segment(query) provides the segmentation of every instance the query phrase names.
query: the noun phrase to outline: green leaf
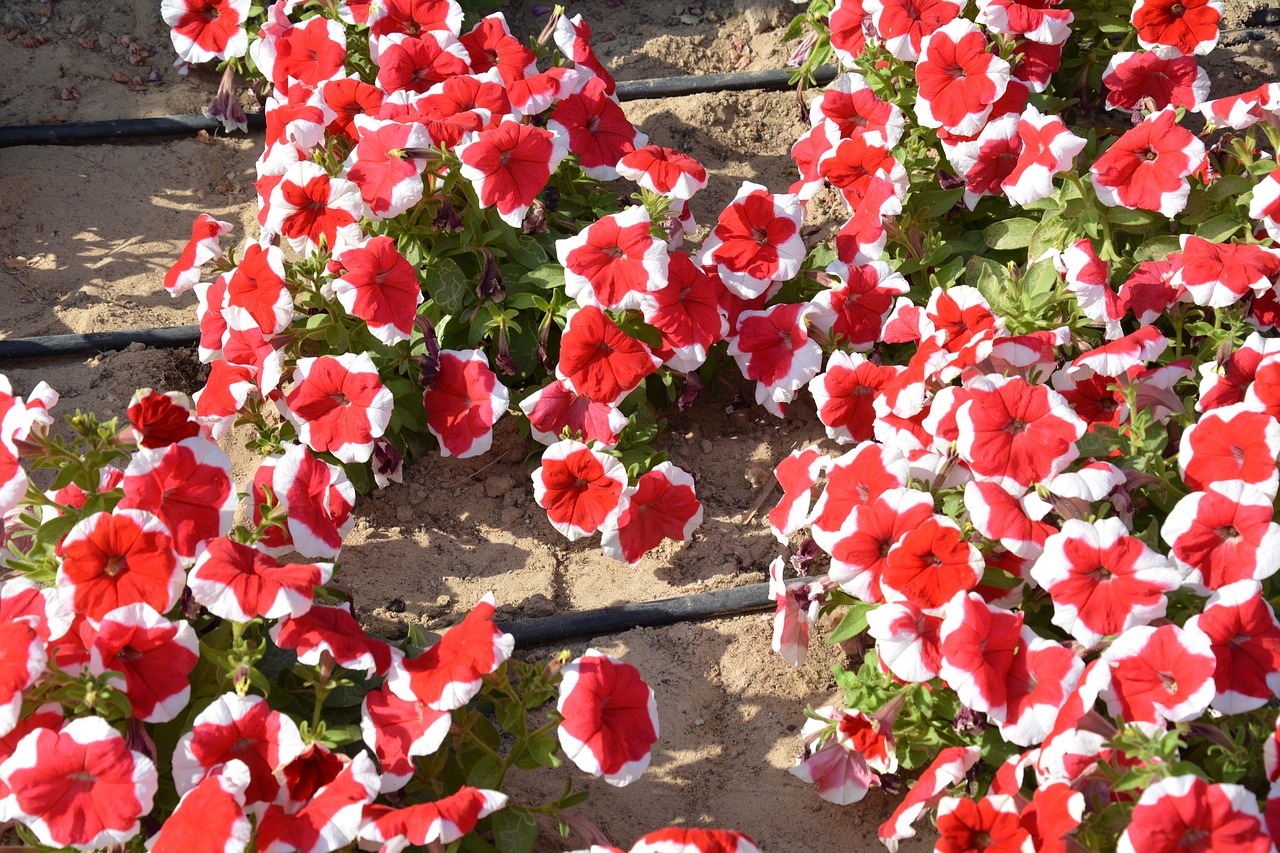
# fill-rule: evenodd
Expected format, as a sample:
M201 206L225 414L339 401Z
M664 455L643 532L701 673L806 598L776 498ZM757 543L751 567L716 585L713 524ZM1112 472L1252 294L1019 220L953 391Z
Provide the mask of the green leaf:
M1160 219L1159 215L1150 211L1120 207L1113 207L1105 211L1108 221L1117 226L1128 229L1148 227Z
M1245 225L1236 217L1228 213L1224 213L1210 219L1195 228L1195 235L1212 243L1223 243Z
M1064 249L1078 233L1072 227L1069 220L1060 215L1046 215L1037 226L1028 245L1028 257L1033 259L1041 257L1046 251Z
M1032 265L1022 278L1020 284L1024 306L1034 311L1038 311L1048 306L1056 295L1061 278L1051 261L1045 260Z
M1028 246L1038 224L1035 220L1024 218L1014 218L997 222L983 229L982 235L985 242L990 248L998 250L1010 250L1024 248Z
M483 755L471 763L467 769L467 783L474 787L489 789L495 789L499 787L504 775L503 762L492 755Z
M867 616L877 605L860 602L849 607L837 625L828 636L828 642L834 644L839 643L857 636L867 630L868 626Z
M1124 448L1126 441L1115 428L1105 426L1095 425L1093 429L1087 432L1078 440L1077 444L1081 457L1104 458L1109 456L1113 450Z
M424 271L423 282L426 295L436 303L446 314L460 315L465 309L471 290L461 269L455 262L447 258L433 260Z
M963 189L955 189L953 190L937 190L921 193L913 197L914 206L922 210L931 218L939 218L954 208L963 196Z
M564 288L564 269L557 263L547 263L529 270L524 276L522 281L527 282L547 291Z
M531 853L537 839L537 825L532 815L525 808L509 805L493 815L493 830L495 845L501 853Z
M1162 261L1181 250L1180 239L1176 236L1163 236L1144 241L1133 253L1133 259L1140 262L1147 261Z

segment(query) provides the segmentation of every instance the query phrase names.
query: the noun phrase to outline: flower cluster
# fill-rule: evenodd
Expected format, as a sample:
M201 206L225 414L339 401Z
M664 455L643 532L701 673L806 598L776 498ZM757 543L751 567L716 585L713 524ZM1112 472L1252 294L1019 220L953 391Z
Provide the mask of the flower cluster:
M509 769L558 768L563 756L587 773L619 786L635 781L648 765L659 730L655 696L634 667L593 649L571 661L566 651L544 665L512 661L513 638L495 624L492 594L433 642L415 629L400 647L368 634L331 583L353 496L346 475L299 443L264 461L242 492L231 476L231 465L183 395L142 390L130 402L126 427L77 412L64 435L51 429L57 395L41 383L24 400L0 376L0 453L6 461L0 486L6 578L0 585L0 817L33 845L88 850L145 841L148 850L327 853L352 846L389 853L410 846L443 847L475 832L505 853L532 850L538 831L536 815L555 819L586 796L571 789L549 803L522 805L501 790Z
M808 257L816 292L764 309L805 318L788 338L836 454L817 447L798 448L776 468L783 495L768 520L797 567L820 560L826 573L788 583L782 556L770 570L776 607L774 647L793 665L803 660L811 626L825 612L840 615L829 638L865 652L860 666L837 674L846 704L811 710L798 775L834 803L854 803L904 769L922 771L879 836L892 850L933 809L942 850L1175 850L1187 844L1271 851L1280 803L1274 748L1264 756L1254 745L1276 741L1275 697L1280 696L1280 622L1274 613L1280 411L1269 388L1276 360L1280 263L1274 191L1280 116L1277 84L1213 101L1198 61L1219 39L1220 4L1137 1L1125 17L1107 3L1005 2L954 3L841 0L815 5L792 29L816 26L823 35L808 62L836 56L844 71L808 108L811 128L793 148L801 199L833 188L851 214L829 247ZM1091 103L1122 112L1127 128L1099 128ZM1208 124L1194 133L1191 110Z
M222 60L232 82L237 68L255 77L265 92L267 140L257 164L258 236L235 248L223 246L229 226L203 214L164 284L173 296L194 289L199 302L200 356L213 370L196 400L197 417L221 436L237 419L257 426L260 446L276 456L293 442L344 468L360 492L399 479L402 458L433 444L443 456L473 457L490 449L495 422L510 410L521 412L534 438L549 446L533 482L552 525L571 539L600 533L606 553L632 564L665 539L687 540L702 518L691 475L665 462L650 448L655 418L649 398L674 400L678 387L728 332L725 281L743 293L793 275L802 252L794 203L767 229L789 234L786 259L752 237L755 219L775 209L768 194L752 195L717 232L708 267L679 247L693 225L687 202L708 180L703 166L681 153L652 144L627 120L614 94L615 83L591 50L589 25L558 10L543 35L529 45L512 35L501 12L470 22L454 1L314 4L275 2L251 21L240 3L178 0L163 7L182 61ZM638 194L626 204L599 182L632 181ZM752 346L768 348L768 318L750 319L764 336ZM777 376L779 395L796 390ZM742 356L762 366L768 354Z

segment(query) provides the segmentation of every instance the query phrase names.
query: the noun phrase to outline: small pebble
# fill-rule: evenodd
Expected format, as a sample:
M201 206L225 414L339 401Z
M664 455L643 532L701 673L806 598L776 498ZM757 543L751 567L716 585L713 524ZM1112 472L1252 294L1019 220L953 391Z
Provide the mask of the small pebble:
M412 508L408 506L399 506L396 511L396 516L398 521L405 523L412 521L414 514Z

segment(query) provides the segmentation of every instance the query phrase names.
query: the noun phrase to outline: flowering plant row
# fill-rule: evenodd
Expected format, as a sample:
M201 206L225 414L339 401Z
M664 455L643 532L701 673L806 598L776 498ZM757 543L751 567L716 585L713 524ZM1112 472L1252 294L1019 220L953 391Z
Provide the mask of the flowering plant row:
M0 824L13 825L28 844L87 850L119 845L161 853L329 852L352 846L392 853L411 845L437 850L531 851L542 819L589 842L605 840L599 829L566 811L586 798L568 779L562 795L546 803L520 804L502 790L509 771L559 767L565 759L616 786L630 784L647 768L659 728L654 696L635 668L593 649L571 661L567 652L539 665L512 660L513 639L494 624L491 594L438 639L413 630L401 648L366 634L333 574L354 493L343 472L299 444L264 462L241 495L230 475L231 465L180 395L141 390L131 402L127 426L76 412L65 435L50 433L57 395L41 382L24 400L0 377L0 514L5 515L4 579L0 586ZM636 851L660 849L641 839Z
M811 126L792 150L801 176L790 192L801 199L832 186L852 213L828 249L818 289L768 309L806 318L774 346L797 386L808 386L830 440L849 449L837 457L815 446L794 451L775 471L784 494L769 520L797 570L824 565L822 576L788 583L784 557L772 564L776 649L793 664L803 660L811 623L823 612L840 617L829 637L865 654L859 668L836 670L845 705L811 710L799 775L835 803L857 802L874 786L897 787L899 770L922 771L879 836L893 850L928 809L935 814L940 850L1272 850L1280 806L1275 699L1280 688L1280 624L1273 609L1280 529L1275 520L1279 453L1280 179L1274 156L1280 136L1280 84L1212 100L1199 60L1220 38L1217 0L1101 2L839 0L833 7L819 0L793 28L801 63L836 57L846 70L807 107Z

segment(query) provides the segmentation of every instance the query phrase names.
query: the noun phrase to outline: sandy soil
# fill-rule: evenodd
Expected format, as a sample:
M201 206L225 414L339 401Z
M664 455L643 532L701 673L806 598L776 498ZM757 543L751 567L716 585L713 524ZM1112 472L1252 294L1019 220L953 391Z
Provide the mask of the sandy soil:
M665 448L675 463L696 472L707 518L692 544L661 549L632 570L601 555L596 540L567 544L532 502L530 448L510 418L499 423L492 452L474 461L423 457L400 484L361 502L341 567L368 627L389 639L403 636L409 622L440 629L488 590L495 590L505 618L527 617L759 582L778 548L760 515L748 519L780 457L822 436L810 403L798 402L786 422L732 403L745 388L730 378L706 392L691 414L672 414ZM597 638L595 645L638 666L657 691L663 731L652 768L638 784L620 791L598 783L582 812L621 842L671 822L741 828L772 851L875 849L874 828L892 805L876 792L859 806L835 808L786 772L800 752L804 704L826 704L837 696L829 667L843 658L838 649L818 645L806 666L792 671L770 652L767 615ZM257 140L236 137L55 148L17 148L0 153L0 337L14 337L194 323L194 296L171 300L159 285L200 211L249 227L254 217L252 179ZM1 10L0 103L7 125L198 112L216 89L216 74L179 75L153 0L101 5L91 0L14 0ZM599 51L621 79L781 66L787 53L776 38L796 7L788 3L681 0L596 0L572 7L594 24ZM787 151L800 129L797 99L790 93L726 93L626 104L628 115L657 143L690 151L708 165L712 184L695 201L698 220L708 224L745 179L783 190L794 177ZM0 366L21 394L42 378L63 393L63 411L120 412L138 385L193 391L201 385L201 367L189 352L136 349L83 360ZM1214 95L1231 94L1276 77L1274 42L1255 41L1246 29L1263 3L1256 0L1228 12L1227 51L1213 57ZM535 33L544 21L527 1L506 9L514 30ZM251 474L255 460L233 440L228 442L241 483ZM810 209L816 226L836 215L834 205L820 197ZM536 799L545 783L532 777L518 782ZM519 652L547 656L550 648Z

